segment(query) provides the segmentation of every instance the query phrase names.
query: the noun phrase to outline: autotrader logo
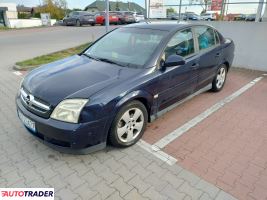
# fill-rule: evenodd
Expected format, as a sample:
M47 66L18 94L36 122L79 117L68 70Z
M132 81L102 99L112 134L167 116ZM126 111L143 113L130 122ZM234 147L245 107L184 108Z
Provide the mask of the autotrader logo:
M54 188L0 188L0 199L3 200L54 200Z

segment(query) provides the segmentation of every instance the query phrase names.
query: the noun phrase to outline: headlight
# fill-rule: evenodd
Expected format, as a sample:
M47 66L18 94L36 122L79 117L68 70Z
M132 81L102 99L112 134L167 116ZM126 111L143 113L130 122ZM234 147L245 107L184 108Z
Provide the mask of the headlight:
M88 101L88 99L66 99L68 100L64 100L58 104L51 115L51 118L62 121L67 122L74 123L78 123L80 113L83 108Z

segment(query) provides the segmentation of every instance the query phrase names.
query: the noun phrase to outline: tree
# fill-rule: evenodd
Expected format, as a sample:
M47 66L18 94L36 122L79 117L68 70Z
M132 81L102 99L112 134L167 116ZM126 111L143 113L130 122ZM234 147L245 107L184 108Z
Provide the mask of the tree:
M210 3L210 0L202 0L201 3L202 5L202 9L201 14L203 13L207 13L206 12L208 8L208 3ZM204 8L203 6L204 3Z
M116 11L120 11L119 4L118 0L117 2L116 0L115 9Z
M51 17L51 18L60 20L61 19L66 15L67 8L67 4L66 0L43 0L43 5L38 8L37 9L38 12L43 13L50 13Z

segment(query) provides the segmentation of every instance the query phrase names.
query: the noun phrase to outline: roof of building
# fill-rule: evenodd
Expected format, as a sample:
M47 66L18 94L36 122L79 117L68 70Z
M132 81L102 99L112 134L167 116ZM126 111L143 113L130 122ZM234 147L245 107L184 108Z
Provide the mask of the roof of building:
M145 11L145 9L139 5L133 2L123 2L117 1L119 2L110 1L109 3L110 11L116 11L118 7L119 9L119 11L132 11L144 13ZM96 8L100 11L104 11L105 9L105 1L96 0L85 8L85 10L87 10L91 8Z

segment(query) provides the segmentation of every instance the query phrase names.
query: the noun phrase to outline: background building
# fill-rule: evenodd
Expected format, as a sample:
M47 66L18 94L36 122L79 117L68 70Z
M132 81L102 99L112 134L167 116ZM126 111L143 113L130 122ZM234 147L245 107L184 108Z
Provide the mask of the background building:
M122 2L116 1L118 2L110 1L109 8L110 6L110 11L131 11L139 13L145 14L145 9L139 5L133 2ZM101 1L97 0L98 1L95 1L86 7L85 10L90 12L92 13L96 13L101 11L105 11L105 1Z
M17 19L18 17L17 8L15 3L0 3L0 26L9 26L9 20L12 19Z

